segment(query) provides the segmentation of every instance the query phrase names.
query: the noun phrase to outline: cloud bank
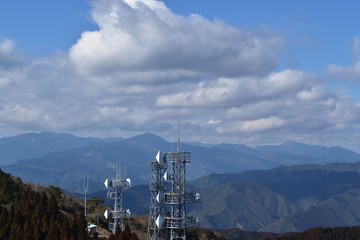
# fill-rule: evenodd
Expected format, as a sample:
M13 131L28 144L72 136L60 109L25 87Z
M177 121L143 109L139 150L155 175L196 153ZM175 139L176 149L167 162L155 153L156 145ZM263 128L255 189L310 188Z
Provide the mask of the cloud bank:
M339 95L327 87L327 81L314 74L291 69L278 70L277 56L286 43L285 39L277 34L256 29L252 31L237 28L219 20L210 20L198 15L183 16L175 14L160 1L150 0L96 0L91 3L92 7L91 16L100 28L96 31L85 31L67 52L57 52L53 58L27 59L10 39L0 39L0 128L4 135L27 131L65 131L81 135L104 136L129 136L145 132L151 132L170 139L174 139L178 122L182 122L185 141L226 142L253 144L276 143L288 140L293 140L324 145L344 145L355 149L358 136L354 134L359 127L360 107L351 97ZM358 62L352 67L329 66L327 72L333 76L349 76L356 80L359 75ZM354 39L354 53L358 55L359 39Z
M360 82L360 37L356 36L354 39L353 46L353 53L356 60L355 64L351 66L340 66L332 64L327 67L326 72L331 78L341 81L346 82Z

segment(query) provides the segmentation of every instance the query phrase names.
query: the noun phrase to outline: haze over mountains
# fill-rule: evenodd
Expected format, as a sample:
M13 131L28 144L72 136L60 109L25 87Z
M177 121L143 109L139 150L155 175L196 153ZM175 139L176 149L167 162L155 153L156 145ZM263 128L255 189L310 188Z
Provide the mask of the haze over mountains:
M103 182L106 177L112 177L115 172L114 168L117 160L121 160L124 174L132 179L135 184L145 184L150 180L149 162L153 160L158 150L167 151L172 151L175 145L153 134L149 133L126 139L119 138L115 139L82 138L68 134L47 132L37 134L33 133L25 134L9 138L0 138L0 165L3 170L20 177L25 181L47 185L57 185L68 191L75 192L82 192L82 179L84 174L90 174L90 191L103 190ZM183 144L185 150L191 152L192 162L187 169L187 178L191 180L214 173L234 173L246 170L261 169L271 169L282 165L319 164L334 162L354 162L360 160L360 154L340 147L329 148L320 146L312 146L294 142L288 142L283 144L274 146L263 146L251 148L244 145L224 144L208 147L191 144Z
M31 158L40 157L48 153L67 150L80 148L85 146L94 145L98 145L103 143L107 141L96 138L85 138L79 137L69 134L64 133L44 132L39 133L33 133L23 134L12 137L8 137L0 138L0 165L4 165L13 163L17 160L27 158Z
M261 170L247 171L236 174L215 174L195 180L191 184L197 187L202 195L202 201L199 207L193 208L192 214L201 218L203 227L224 228L239 227L249 230L277 232L303 231L312 227L354 226L360 224L360 209L358 205L360 198L360 162L355 163L341 163L322 165L308 165L292 167L281 167L270 170Z
M269 170L251 170L238 173L212 174L189 182L187 188L189 192L199 192L202 196L199 204L189 205L186 210L190 216L196 216L200 218L202 228L221 229L237 228L251 231L274 232L278 233L299 231L303 231L309 228L320 227L355 226L360 225L360 209L359 205L360 199L360 162L354 163L333 163L322 165L303 165L286 167L284 166ZM137 185L124 192L123 205L134 213L140 215L145 215L149 213L150 194L147 185ZM88 195L92 197L106 197L106 190ZM114 203L108 201L109 206Z
M191 144L183 144L184 148L192 153L192 163L186 168L189 182L188 191L201 193L200 205L188 206L189 215L201 217L201 227L221 229L234 227L252 231L261 231L280 232L299 231L318 226L351 226L360 224L360 209L358 205L360 198L360 155L347 149L336 147L331 148L319 146L314 146L293 142L288 142L279 145L251 148L245 145L221 144L214 146ZM148 182L150 178L149 162L153 160L158 150L172 151L175 145L153 134L145 134L126 139L119 138L114 139L80 138L69 134L55 133L32 133L0 139L0 161L1 169L19 177L25 181L47 185L57 185L70 192L82 192L83 174L90 174L90 192L100 191L89 196L106 197L106 192L103 185L104 179L115 175L115 164L117 160L122 160L123 172L136 185L124 193L124 205L134 213L142 215L148 214L149 200Z

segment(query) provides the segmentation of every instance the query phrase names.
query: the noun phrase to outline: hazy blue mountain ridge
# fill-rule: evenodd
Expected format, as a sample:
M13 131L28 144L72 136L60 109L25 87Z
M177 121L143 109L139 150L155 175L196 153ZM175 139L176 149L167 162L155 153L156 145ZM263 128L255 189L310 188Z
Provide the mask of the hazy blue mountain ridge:
M197 179L189 183L202 189L202 204L208 208L195 209L189 214L202 216L201 221L203 226L215 228L223 228L223 223L227 222L228 228L239 227L241 226L247 230L278 232L302 231L312 227L323 226L331 227L336 226L352 226L360 224L360 208L357 204L360 200L360 174L356 172L341 172L345 168L356 168L360 163L344 163L335 165L344 165L338 173L332 170L332 164L320 166L315 165L311 166L283 167L270 170L252 171L246 171L235 174L215 174ZM257 204L255 208L258 212L252 209L251 201L256 195L262 196L256 200ZM236 184L243 185L249 182L247 190ZM278 201L271 200L271 196L278 196ZM278 214L274 214L275 209L281 209ZM248 210L255 215L248 215ZM267 217L270 211L272 218ZM261 188L262 194L258 193ZM261 224L255 225L256 221Z
M358 203L360 199L360 174L355 172L337 172L326 169L319 170L318 167L326 168L326 166L319 166L313 165L313 170L306 166L302 169L298 165L298 169L291 167L281 167L276 169L259 171L246 171L235 174L214 174L188 182L188 192L199 192L201 196L200 204L190 204L187 208L188 215L200 217L201 227L218 229L233 228L240 228L251 231L280 232L300 231L319 226L327 227L360 225L360 207ZM124 207L130 208L133 213L144 215L148 213L150 194L147 185L134 187L124 192ZM103 191L94 195L105 197L107 192ZM360 163L344 163L344 165L359 165Z
M62 151L79 148L91 145L97 145L105 143L101 139L95 138L87 138L77 137L73 135L64 133L44 132L39 133L33 133L23 134L12 137L8 137L0 138L0 166L3 165L11 164L18 160L26 158L31 158L40 157L48 153Z
M292 141L288 141L284 143L279 145L265 145L254 148L261 151L274 152L286 153L305 156L311 156L318 159L326 159L329 163L329 161L334 162L350 162L359 161L359 154L356 153L350 150L345 149L340 147L327 147L315 145L309 145Z
M132 178L135 184L140 184L149 181L150 177L149 162L154 160L159 149L166 151L172 151L176 144L167 142L163 139L153 134L145 134L117 142L85 147L67 151L50 153L38 158L26 159L20 160L13 164L1 167L6 171L18 176L27 181L46 185L51 184L56 184L68 191L82 192L82 178L84 174L90 174L90 180L94 182L91 188L92 191L100 190L105 177L109 177L114 176L115 172L114 166L117 160L121 160L124 173L126 170L126 175ZM191 151L193 161L187 171L189 179L193 179L215 172L230 172L235 170L260 168L270 168L276 164L257 157L240 153L235 156L233 152L214 148L209 148L197 146L189 146L184 144L185 151Z
M62 143L65 139L69 138L68 143L76 142L71 146L87 145L79 148L63 151L48 153L40 157L19 160L10 165L2 166L4 170L20 177L25 181L39 183L44 185L55 184L69 191L82 192L82 179L84 174L89 174L91 184L90 191L97 191L102 189L102 183L106 177L112 177L115 173L115 165L118 160L122 161L123 174L133 179L133 184L142 184L148 182L150 178L149 162L154 160L158 150L167 151L172 151L176 144L169 142L158 136L149 133L117 141L94 139L85 139L66 134L58 134L50 133L51 137L58 136L60 140L51 143L51 138L46 138L48 142L46 146L53 146L58 142ZM269 150L248 147L244 145L230 144L221 144L214 147L207 147L183 144L185 150L191 152L192 162L188 165L187 172L188 181L214 173L234 173L246 170L261 169L269 169L284 165L332 162L334 158L329 160L322 155L320 159L314 157L311 152L305 153L298 150L302 155L285 152L281 152L277 146L275 150L268 146ZM360 155L342 148L330 148L314 146L309 146L308 149L316 149L345 152L355 160ZM296 146L303 150L304 144L293 144L291 148L294 153ZM36 136L49 135L48 133L34 135ZM339 159L343 162L348 162L348 159ZM345 166L341 166L346 171L350 170ZM46 144L40 145L44 150ZM19 135L20 140L25 136ZM13 142L18 144L19 140ZM339 166L331 165L335 168Z

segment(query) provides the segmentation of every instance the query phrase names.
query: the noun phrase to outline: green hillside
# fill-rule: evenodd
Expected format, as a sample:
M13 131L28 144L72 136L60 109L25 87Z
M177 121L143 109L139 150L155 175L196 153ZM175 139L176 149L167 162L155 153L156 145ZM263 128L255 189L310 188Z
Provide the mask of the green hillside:
M264 170L248 171L235 174L214 174L191 182L201 194L202 200L198 207L191 208L190 215L200 216L201 226L215 229L238 228L253 231L275 232L279 233L295 231L303 231L309 228L320 227L352 226L360 224L360 208L358 204L360 200L360 174L354 170L358 166L358 162L350 164L336 164L338 171L334 171L334 164L326 165L311 165L292 167L282 167L271 170ZM351 166L355 168L350 172L345 172Z
M82 211L64 211L66 207L59 204L58 199L61 198L60 192L55 188L45 191L33 191L30 186L25 185L17 178L11 178L9 174L3 173L0 168L0 210L1 214L0 221L0 239L6 240L19 239L78 239L89 239L86 233L86 224Z
M305 240L303 239L310 240L355 240L360 239L360 227L358 226L356 227L347 227L325 228L315 228L299 233L289 235L285 236L269 237L261 238L261 240ZM237 239L233 238L231 239L235 240Z
M23 184L19 178L13 177L5 173L0 168L0 240L76 240L99 239L106 239L108 238L89 237L86 231L87 223L85 220L83 207L76 199L70 196L62 194L61 189L55 187L45 188L31 185ZM120 232L115 236L110 235L109 239L134 240L138 239L137 235L131 232L128 225L124 232Z

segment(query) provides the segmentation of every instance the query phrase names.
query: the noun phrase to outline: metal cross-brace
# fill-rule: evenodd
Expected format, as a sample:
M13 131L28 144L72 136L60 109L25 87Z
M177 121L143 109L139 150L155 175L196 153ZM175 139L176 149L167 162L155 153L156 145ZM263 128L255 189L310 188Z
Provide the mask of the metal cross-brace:
M130 216L130 211L131 210L127 209L126 210L122 208L122 193L123 189L130 187L131 183L130 179L129 178L125 179L121 179L120 168L119 163L117 163L116 176L116 178L109 181L109 179L106 179L104 183L107 189L109 187L113 188L113 190L108 191L107 195L108 199L110 199L114 200L114 209L109 212L107 209L104 214L105 218L107 219L111 216L113 220L113 222L109 224L109 231L111 231L114 235L117 227L118 225L121 231L125 230L124 229L124 225L123 227L124 220L129 218Z
M166 239L166 229L164 226L165 206L164 205L164 193L167 189L167 184L165 178L164 180L164 175L167 168L167 164L165 156L159 151L156 157L156 161L150 162L150 168L152 172L151 178L151 182L149 184L149 188L151 196L150 197L150 205L149 220L148 227L147 240L161 240Z
M187 193L186 190L186 163L191 163L190 156L190 152L185 152L181 144L179 136L177 144L173 151L174 152L167 152L165 155L165 161L172 165L172 174L164 174L171 182L171 192L165 194L164 202L171 206L171 216L165 217L166 228L170 229L170 240L180 239L185 240L186 238L186 228L194 227L199 225L199 218L187 217L186 214L186 204L193 203L198 203L200 200L200 194L196 193L197 194Z

